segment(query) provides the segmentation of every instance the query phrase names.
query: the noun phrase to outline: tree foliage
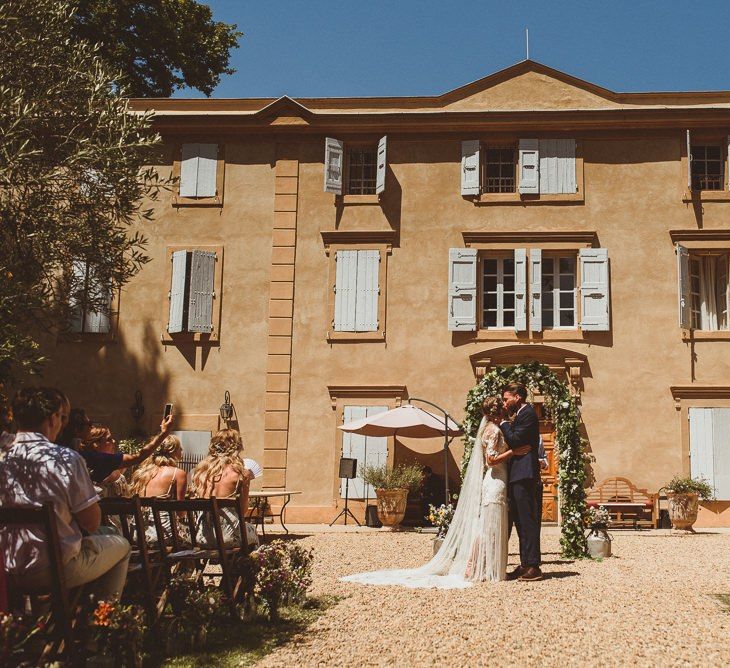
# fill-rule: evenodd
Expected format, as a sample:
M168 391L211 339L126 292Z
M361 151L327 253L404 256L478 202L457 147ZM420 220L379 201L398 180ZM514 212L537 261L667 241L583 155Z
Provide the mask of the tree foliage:
M530 361L523 364L495 368L484 376L478 384L468 393L465 411L466 415L463 425L465 433L465 451L462 463L462 474L466 470L482 415L481 406L484 399L489 396L501 396L503 387L510 382L523 382L531 392L537 392L545 398L545 410L556 424L556 449L559 463L558 480L560 507L562 554L567 558L583 558L586 553L586 541L583 520L586 510L586 499L585 486L590 459L585 450L585 445L580 433L580 414L576 400L571 394L566 383L560 381L549 368L535 361Z
M89 294L71 280L70 269L76 259L90 263L100 284L116 289L127 282L148 259L144 252L145 238L131 227L141 220L151 219L151 209L142 208L165 185L148 165L153 164L161 140L151 128L150 114L131 114L126 99L120 95L116 76L91 45L73 38L73 8L64 0L4 0L0 5L0 32L5 40L0 55L0 292L0 379L21 368L32 370L43 361L38 343L44 331L54 331L69 320L71 300L98 311L107 305L103 294Z
M194 0L76 0L75 32L79 37L99 46L99 55L120 72L131 96L146 97L168 97L176 90L186 86L198 89L208 96L219 82L221 75L235 72L229 67L230 51L238 46L238 38L243 34L236 30L236 25L214 21L209 7Z

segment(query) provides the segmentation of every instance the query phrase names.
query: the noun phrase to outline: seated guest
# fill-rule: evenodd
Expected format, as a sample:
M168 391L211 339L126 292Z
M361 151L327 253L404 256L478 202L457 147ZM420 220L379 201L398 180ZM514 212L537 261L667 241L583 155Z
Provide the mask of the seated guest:
M140 466L133 474L131 484L131 493L143 497L151 497L174 500L185 500L187 485L187 474L179 465L182 458L182 446L180 440L175 436L169 435L162 442L157 450L147 459ZM146 535L149 543L157 543L157 533L150 512L148 512ZM166 536L170 537L171 525L169 516L165 513L161 513L161 518ZM184 542L189 542L189 538L184 536L185 525L178 523Z
M193 473L192 480L195 496L202 498L233 498L240 497L242 513L247 509L250 481L250 476L243 462L243 444L239 432L233 429L225 429L216 433L211 440L207 457L198 463ZM240 545L239 517L234 508L224 508L221 512L221 527L225 543L229 545ZM215 537L210 518L203 516L198 524L197 539L201 545L210 546L215 545ZM255 526L245 523L248 544L258 544Z
M95 427L91 428L89 435L83 442L80 454L86 462L92 481L98 485L113 482L117 479L116 472L139 463L148 458L159 446L168 435L171 429L173 419L171 415L162 420L160 427L160 433L135 454L128 454L117 451L116 441L107 427Z
M69 415L69 419L56 442L59 444L77 451L81 449L83 440L89 438L92 426L92 422L87 415L85 409L81 408L72 408Z
M96 534L100 526L101 512L98 504L99 498L95 491L83 459L75 451L53 444L69 416L70 405L66 396L57 389L29 387L17 392L13 400L12 408L18 431L15 441L3 455L0 471L0 504L4 506L32 505L39 506L47 502L53 502L61 548L64 576L68 589L88 583L90 592L102 599L111 600L119 597L124 586L131 549L129 543L121 536ZM44 532L40 528L33 526L25 528L4 528L0 533L0 544L11 587L23 592L46 591L51 587L50 565Z

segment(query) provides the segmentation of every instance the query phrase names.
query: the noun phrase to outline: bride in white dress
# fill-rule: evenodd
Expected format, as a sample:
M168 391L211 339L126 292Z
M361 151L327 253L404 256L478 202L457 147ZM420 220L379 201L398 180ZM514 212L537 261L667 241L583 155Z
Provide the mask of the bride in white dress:
M504 414L500 397L488 397L482 404L483 414L452 522L441 547L433 559L420 568L367 572L343 577L343 581L376 585L398 585L414 588L466 588L479 581L505 581L507 561L508 523L507 503L508 461L512 456L524 454L530 450L530 445L513 450L509 449L497 424Z

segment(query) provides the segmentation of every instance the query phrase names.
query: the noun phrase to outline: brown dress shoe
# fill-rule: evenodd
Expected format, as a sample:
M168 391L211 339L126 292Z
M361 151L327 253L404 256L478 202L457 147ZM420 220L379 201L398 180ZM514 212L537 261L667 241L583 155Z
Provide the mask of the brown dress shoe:
M519 579L524 573L527 570L525 566L519 565L511 572L507 574L506 579L510 581Z
M542 579L543 575L539 567L533 566L528 566L518 578L521 581L536 581Z

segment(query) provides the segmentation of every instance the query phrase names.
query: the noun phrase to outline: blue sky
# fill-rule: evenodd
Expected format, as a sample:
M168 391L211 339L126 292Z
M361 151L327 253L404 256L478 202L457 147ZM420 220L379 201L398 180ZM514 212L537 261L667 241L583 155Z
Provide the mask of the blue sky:
M525 59L524 27L530 28L530 58L616 91L699 90L730 89L730 0L706 0L700 1L659 0L490 0L457 2L424 0L209 0L216 19L236 24L245 33L231 59L237 73L224 78L214 93L215 97L339 96L436 95ZM196 90L179 92L177 97L200 97Z

